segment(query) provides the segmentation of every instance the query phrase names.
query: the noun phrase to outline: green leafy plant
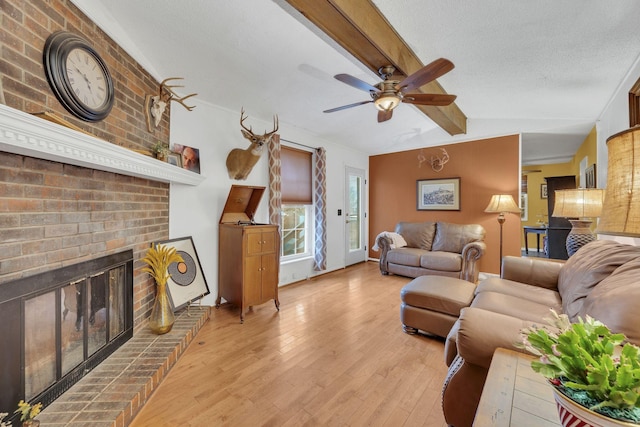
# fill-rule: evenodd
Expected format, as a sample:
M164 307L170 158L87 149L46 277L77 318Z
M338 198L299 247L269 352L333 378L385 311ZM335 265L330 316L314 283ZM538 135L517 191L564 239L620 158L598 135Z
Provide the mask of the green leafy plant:
M602 408L640 408L640 348L627 342L623 334L613 333L602 323L588 316L584 320L579 318L577 323L571 323L566 315L552 311L552 318L548 319L550 327L537 327L524 329L521 347L540 358L531 362L533 370L550 379L553 384L576 390L584 390L588 396L598 403L589 408L595 410Z
M34 405L30 405L30 404L21 400L18 404L18 408L13 413L20 413L20 421L24 422L28 420L33 420L40 412L42 408L42 404L38 403Z
M168 145L164 144L161 142L157 142L152 148L152 152L158 157L166 157L170 152Z
M166 284L169 277L168 268L173 262L184 262L182 256L178 253L174 247L159 244L149 248L145 256L142 261L148 265L141 270L146 272L154 278L157 284L162 285Z

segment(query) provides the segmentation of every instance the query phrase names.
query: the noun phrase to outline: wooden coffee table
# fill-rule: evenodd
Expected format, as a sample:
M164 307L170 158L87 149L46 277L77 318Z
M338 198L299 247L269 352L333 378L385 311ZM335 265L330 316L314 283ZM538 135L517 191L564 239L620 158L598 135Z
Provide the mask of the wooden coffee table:
M473 426L478 427L494 426L499 427L554 427L561 426L551 386L546 383L546 379L532 370L530 364L533 357L510 350L500 348L495 351L483 390Z

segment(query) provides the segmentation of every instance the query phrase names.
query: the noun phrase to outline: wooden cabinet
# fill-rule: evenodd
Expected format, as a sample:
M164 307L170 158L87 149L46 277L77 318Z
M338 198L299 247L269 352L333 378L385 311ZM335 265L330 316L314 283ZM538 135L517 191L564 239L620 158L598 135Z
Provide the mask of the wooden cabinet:
M243 323L246 308L273 300L279 311L278 290L280 241L278 226L269 224L254 224L250 219L264 189L260 187L233 186L219 227L219 265L217 307L219 307L222 298L240 308L240 318ZM241 220L246 211L250 213L246 221ZM230 217L236 221L232 223L224 222Z

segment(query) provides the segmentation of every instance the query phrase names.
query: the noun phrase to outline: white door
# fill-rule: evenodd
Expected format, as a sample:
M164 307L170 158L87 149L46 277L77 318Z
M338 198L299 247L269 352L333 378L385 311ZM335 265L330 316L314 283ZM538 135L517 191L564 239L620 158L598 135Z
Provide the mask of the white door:
M346 196L344 217L346 222L345 233L346 245L345 264L346 266L365 261L366 257L365 236L365 213L364 209L365 205L365 177L364 170L348 167L346 167Z

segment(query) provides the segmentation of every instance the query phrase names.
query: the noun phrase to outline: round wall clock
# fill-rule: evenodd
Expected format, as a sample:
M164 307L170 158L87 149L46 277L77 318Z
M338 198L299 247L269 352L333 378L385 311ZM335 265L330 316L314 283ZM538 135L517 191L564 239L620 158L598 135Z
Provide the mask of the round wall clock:
M64 31L60 31L50 35L45 44L43 55L44 68L47 79L56 97L67 110L84 121L95 122L102 120L107 117L113 106L115 97L113 84L111 76L106 65L98 53L91 47L87 41L72 33Z

